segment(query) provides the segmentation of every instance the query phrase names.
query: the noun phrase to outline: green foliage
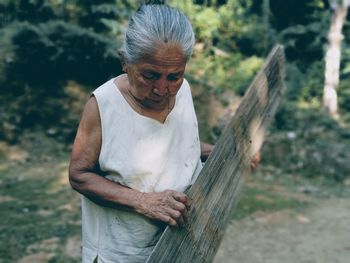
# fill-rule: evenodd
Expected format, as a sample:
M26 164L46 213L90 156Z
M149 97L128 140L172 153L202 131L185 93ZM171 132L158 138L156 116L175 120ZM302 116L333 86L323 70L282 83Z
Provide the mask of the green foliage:
M77 13L78 20L80 25L85 28L90 28L96 32L107 34L114 36L123 34L123 29L122 25L126 22L132 11L136 10L136 1L123 1L107 0L91 1L77 0L75 4L76 5Z
M287 174L301 174L307 177L323 177L337 181L343 181L347 176L350 169L350 165L348 161L350 157L350 132L344 127L340 126L338 122L325 115L316 108L310 108L309 104L284 102L276 117L274 125L274 135L267 139L263 148L262 155L264 164L280 167Z
M302 71L295 63L288 63L286 70L286 84L287 86L286 99L294 101L305 101L311 103L315 100L319 102L322 97L323 88L324 82L324 60L313 62L307 69Z
M243 94L249 83L262 64L263 58L249 55L255 53L264 53L265 43L260 40L265 31L259 25L259 18L254 14L247 15L247 10L253 6L253 1L231 1L221 4L210 2L199 4L194 4L188 1L177 1L174 5L182 9L189 17L193 25L197 40L202 45L195 51L193 59L190 61L189 73L201 78L203 81L216 88L213 92L220 93L227 89L233 90L239 94Z
M340 111L342 112L343 111L350 112L350 78L349 78L344 81L341 82L339 86L339 90L338 94Z
M263 63L264 62L262 58L259 58L255 56L253 56L243 60L239 63L235 73L231 78L231 82L236 84L236 90L235 90L238 94L243 96L246 90L256 74L257 74L258 70L262 67Z
M271 23L273 27L280 31L292 26L299 25L303 25L305 26L309 24L319 20L322 16L324 11L328 11L329 9L327 1L319 0L298 1L290 0L270 0L270 8L272 15L272 19ZM326 26L326 31L328 28Z
M263 17L259 17L255 13L251 11L256 2L252 1L229 1L227 5L220 7L219 12L221 19L217 37L218 41L218 46L220 46L224 49L234 52L238 52L248 56L255 55L264 55L268 48L268 37L273 35L268 32L269 28L263 21Z
M289 27L279 33L279 40L284 44L287 58L291 61L297 61L299 67L303 68L307 67L312 63L323 59L323 45L326 41L326 37L327 31L324 29L327 28L328 22L326 18L322 21L311 23L305 26L303 25L297 25Z
M203 81L216 89L212 91L218 94L226 90L232 90L241 95L243 94L254 76L262 65L263 61L261 58L255 57L243 58L238 55L216 55L215 52L221 52L214 49L206 53L199 51L195 52L194 56L191 61L188 70L189 73L193 75L200 76Z
M0 25L2 27L14 21L31 21L34 23L39 23L48 21L52 19L56 19L59 16L60 10L56 9L51 1L37 0L26 1L28 0L15 0L11 1L7 0L0 0L0 13L7 17L6 23Z
M300 99L303 100L310 102L314 99L322 98L323 89L324 83L324 73L325 69L324 66L324 62L323 60L312 63L310 66L307 70L305 75L305 79L303 84L300 96Z
M197 7L195 11L197 15L194 16L191 21L196 25L195 29L195 33L198 41L202 42L206 42L212 38L219 24L219 18L217 12L212 8L205 8L201 10L202 9Z
M125 1L107 0L52 0L14 1L0 0L0 33L2 37L0 41L0 81L1 89L5 95L0 97L0 137L13 141L16 137L8 134L20 134L21 129L39 126L48 128L54 125L62 125L62 120L67 119L67 98L64 88L70 79L91 89L112 76L118 75L121 71L117 52L129 15L137 8L140 1L136 0ZM287 93L285 98L286 103L276 117L275 131L284 131L304 129L303 122L308 123L320 117L320 124L339 130L335 124L316 114L311 114L309 110L300 110L306 108L321 109L324 77L324 48L327 43L330 15L328 2L320 0L304 1L261 0L183 1L169 1L172 6L177 6L185 12L191 21L197 38L196 49L187 71L188 76L192 76L211 87L204 96L213 93L218 96L228 90L234 91L238 95L242 95L262 64L270 48L277 42L284 45L287 57L286 72ZM339 101L341 112L346 113L350 111L350 71L349 22L345 26L339 92ZM77 120L64 124L75 128ZM204 101L197 96L198 102Z
M214 35L217 30L220 20L219 15L214 7L210 7L194 4L189 1L173 1L172 4L176 7L182 9L189 18L192 24L196 37L197 42L203 42L210 47L212 43Z
M0 98L1 111L0 118L1 122L0 137L9 140L14 140L23 128L30 128L38 126L50 127L59 123L66 114L67 109L61 106L66 96L64 88L68 80L73 80L83 85L96 87L112 76L118 75L122 71L117 52L120 45L116 37L110 37L113 32L105 26L104 30L111 32L105 34L97 33L102 22L106 25L115 26L115 34L118 30L117 21L112 24L107 24L117 12L116 7L112 5L113 1L109 1L109 5L101 2L90 7L91 12L95 12L96 16L89 20L94 27L83 27L73 21L82 10L71 4L64 5L65 1L55 5L51 2L35 1L28 3L19 0L12 2L1 1L0 6L2 10L12 10L13 15L10 21L0 29L0 34L6 36L0 39L0 46L5 52L0 52L0 84L5 95ZM52 10L50 19L41 16L42 12ZM68 23L68 18L73 20ZM26 10L30 7L30 12Z
M224 3L217 4L219 3L194 4L189 1L173 1L173 5L178 7L184 11L191 20L198 42L206 43L205 44L208 49L214 45L227 51L233 51L251 55L258 49L265 48L264 43L261 42L261 38L266 30L260 26L260 19L253 13L248 13L254 4L253 1L235 1L231 0Z

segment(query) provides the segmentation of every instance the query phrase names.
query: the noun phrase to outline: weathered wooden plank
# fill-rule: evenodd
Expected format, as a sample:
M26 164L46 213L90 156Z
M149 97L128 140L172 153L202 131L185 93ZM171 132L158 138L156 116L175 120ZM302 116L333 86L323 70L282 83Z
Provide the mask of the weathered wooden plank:
M249 165L252 154L259 149L263 141L263 135L266 128L273 116L284 92L284 52L282 46L276 46L270 53L263 67L256 77L247 91L236 113L224 130L213 151L202 170L197 180L187 193L192 200L192 206L189 212L189 220L184 228L167 228L149 258L147 263L172 262L187 263L212 262L223 235L232 210L238 198L243 181L243 175L249 172Z

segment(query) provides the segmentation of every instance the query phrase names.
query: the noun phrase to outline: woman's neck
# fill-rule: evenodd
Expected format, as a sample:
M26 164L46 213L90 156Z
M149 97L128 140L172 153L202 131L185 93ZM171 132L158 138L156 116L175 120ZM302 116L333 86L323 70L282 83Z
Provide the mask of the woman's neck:
M141 115L154 119L162 123L164 123L167 117L173 108L175 104L175 96L168 97L166 102L162 108L156 109L158 108L153 108L147 105L147 101L138 98L132 93L130 85L126 74L125 74L118 77L114 80L117 87L121 92L126 101L132 109Z

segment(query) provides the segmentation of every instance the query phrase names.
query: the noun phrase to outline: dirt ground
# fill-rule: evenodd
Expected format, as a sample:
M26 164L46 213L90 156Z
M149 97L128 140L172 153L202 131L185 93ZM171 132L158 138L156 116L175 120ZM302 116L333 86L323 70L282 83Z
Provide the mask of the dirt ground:
M257 212L242 220L234 221L228 227L225 235L214 261L216 263L229 263L233 262L246 263L277 263L281 262L288 263L346 263L350 262L350 198L317 198L312 201L312 205L300 212L293 210L286 210L269 213Z
M214 262L219 263L273 263L277 262L292 263L350 263L350 182L348 181L343 189L346 194L332 193L327 186L325 194L321 188L313 186L309 180L296 183L293 187L291 178L286 184L262 173L263 180L258 180L259 176L254 176L247 182L236 210L236 215L229 225ZM75 263L80 262L81 226L79 195L72 191L69 185L67 173L69 155L67 151L41 138L37 142L32 139L29 150L0 144L0 208L3 212L0 216L0 263L37 263L56 262ZM311 191L322 192L322 195L304 194ZM311 184L307 188L304 184Z

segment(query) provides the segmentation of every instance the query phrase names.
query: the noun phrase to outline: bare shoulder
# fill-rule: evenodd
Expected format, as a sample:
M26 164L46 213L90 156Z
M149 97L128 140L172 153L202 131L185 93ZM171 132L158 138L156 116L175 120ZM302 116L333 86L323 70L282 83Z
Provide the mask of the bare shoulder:
M78 129L76 137L73 146L71 159L71 163L75 163L83 166L86 168L91 168L97 165L101 147L102 137L100 118L98 106L95 96L91 96L85 106Z
M100 118L98 106L95 96L91 96L87 102L84 109L80 123L80 126L84 126L82 127L89 130L96 130L98 127L100 130L101 125L100 122Z

